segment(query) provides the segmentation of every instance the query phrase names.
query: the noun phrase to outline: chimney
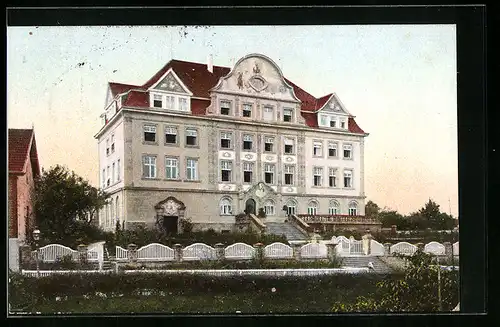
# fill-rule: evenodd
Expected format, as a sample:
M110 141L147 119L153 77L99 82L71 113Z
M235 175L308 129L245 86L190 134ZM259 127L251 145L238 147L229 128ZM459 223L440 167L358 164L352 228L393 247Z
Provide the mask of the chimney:
M213 73L213 63L212 54L210 54L207 59L207 70L211 73Z

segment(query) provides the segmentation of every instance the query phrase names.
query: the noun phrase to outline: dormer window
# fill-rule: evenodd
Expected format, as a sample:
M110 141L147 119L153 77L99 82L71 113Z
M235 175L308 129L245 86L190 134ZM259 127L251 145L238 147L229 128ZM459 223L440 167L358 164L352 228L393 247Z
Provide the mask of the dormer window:
M330 121L330 127L336 128L337 127L336 124L336 120L332 118Z
M327 124L327 116L323 115L321 115L320 118L320 125L323 126L327 126L328 122Z
M292 122L293 118L293 110L288 108L285 108L283 111L283 121L286 122Z
M345 120L341 120L340 124L342 129L345 129L346 128L346 124Z
M160 108L164 107L163 106L162 96L160 95L155 95L157 94L153 95L153 107Z
M221 101L221 105L220 110L221 115L230 115L230 107L231 105L229 101Z
M188 110L188 106L187 99L185 98L179 98L178 102L179 104L179 110L183 111L187 111Z
M264 108L263 119L267 121L271 121L274 120L274 111L272 106L265 106Z

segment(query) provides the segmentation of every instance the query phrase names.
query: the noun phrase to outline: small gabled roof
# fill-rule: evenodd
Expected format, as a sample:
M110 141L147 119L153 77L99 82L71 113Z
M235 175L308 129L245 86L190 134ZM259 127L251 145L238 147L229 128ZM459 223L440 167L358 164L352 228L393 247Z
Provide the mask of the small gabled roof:
M25 173L26 166L28 160L31 160L34 176L40 176L40 170L36 145L33 129L8 129L8 167L9 173Z

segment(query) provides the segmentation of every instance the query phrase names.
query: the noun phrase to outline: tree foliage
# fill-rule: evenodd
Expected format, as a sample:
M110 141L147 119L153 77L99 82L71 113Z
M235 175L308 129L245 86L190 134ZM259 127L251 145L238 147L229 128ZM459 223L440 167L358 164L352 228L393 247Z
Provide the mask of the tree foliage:
M47 170L42 170L42 174L35 182L35 187L32 194L34 207L34 211L39 229L42 233L42 237L45 242L51 242L66 243L70 240L80 239L82 242L86 239L92 238L90 234L99 232L98 228L94 225L98 212L106 203L108 197L103 191L92 186L89 182L63 166L58 165Z
M458 271L440 271L441 304L440 306L438 292L439 287L438 278L438 267L434 256L418 250L413 256L400 256L409 262L403 276L398 279L387 278L377 283L377 291L358 298L352 303L344 303L338 302L334 303L332 310L335 312L360 312L364 311L391 312L413 312L436 311L451 311L457 304L459 300L459 276Z
M377 218L381 210L381 209L377 204L370 200L366 203L365 208L365 216L368 218Z

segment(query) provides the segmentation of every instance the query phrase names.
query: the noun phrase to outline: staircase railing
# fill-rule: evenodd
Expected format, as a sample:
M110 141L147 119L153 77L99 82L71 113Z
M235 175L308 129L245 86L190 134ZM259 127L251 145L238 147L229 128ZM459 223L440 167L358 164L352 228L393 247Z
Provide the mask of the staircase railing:
M297 216L298 215L293 214L291 215L289 215L289 221L297 228L302 232L307 235L311 235L314 231L312 227Z
M256 229L258 232L263 233L266 231L266 226L258 217L251 213L249 216L250 216L250 223L252 227L252 229Z

